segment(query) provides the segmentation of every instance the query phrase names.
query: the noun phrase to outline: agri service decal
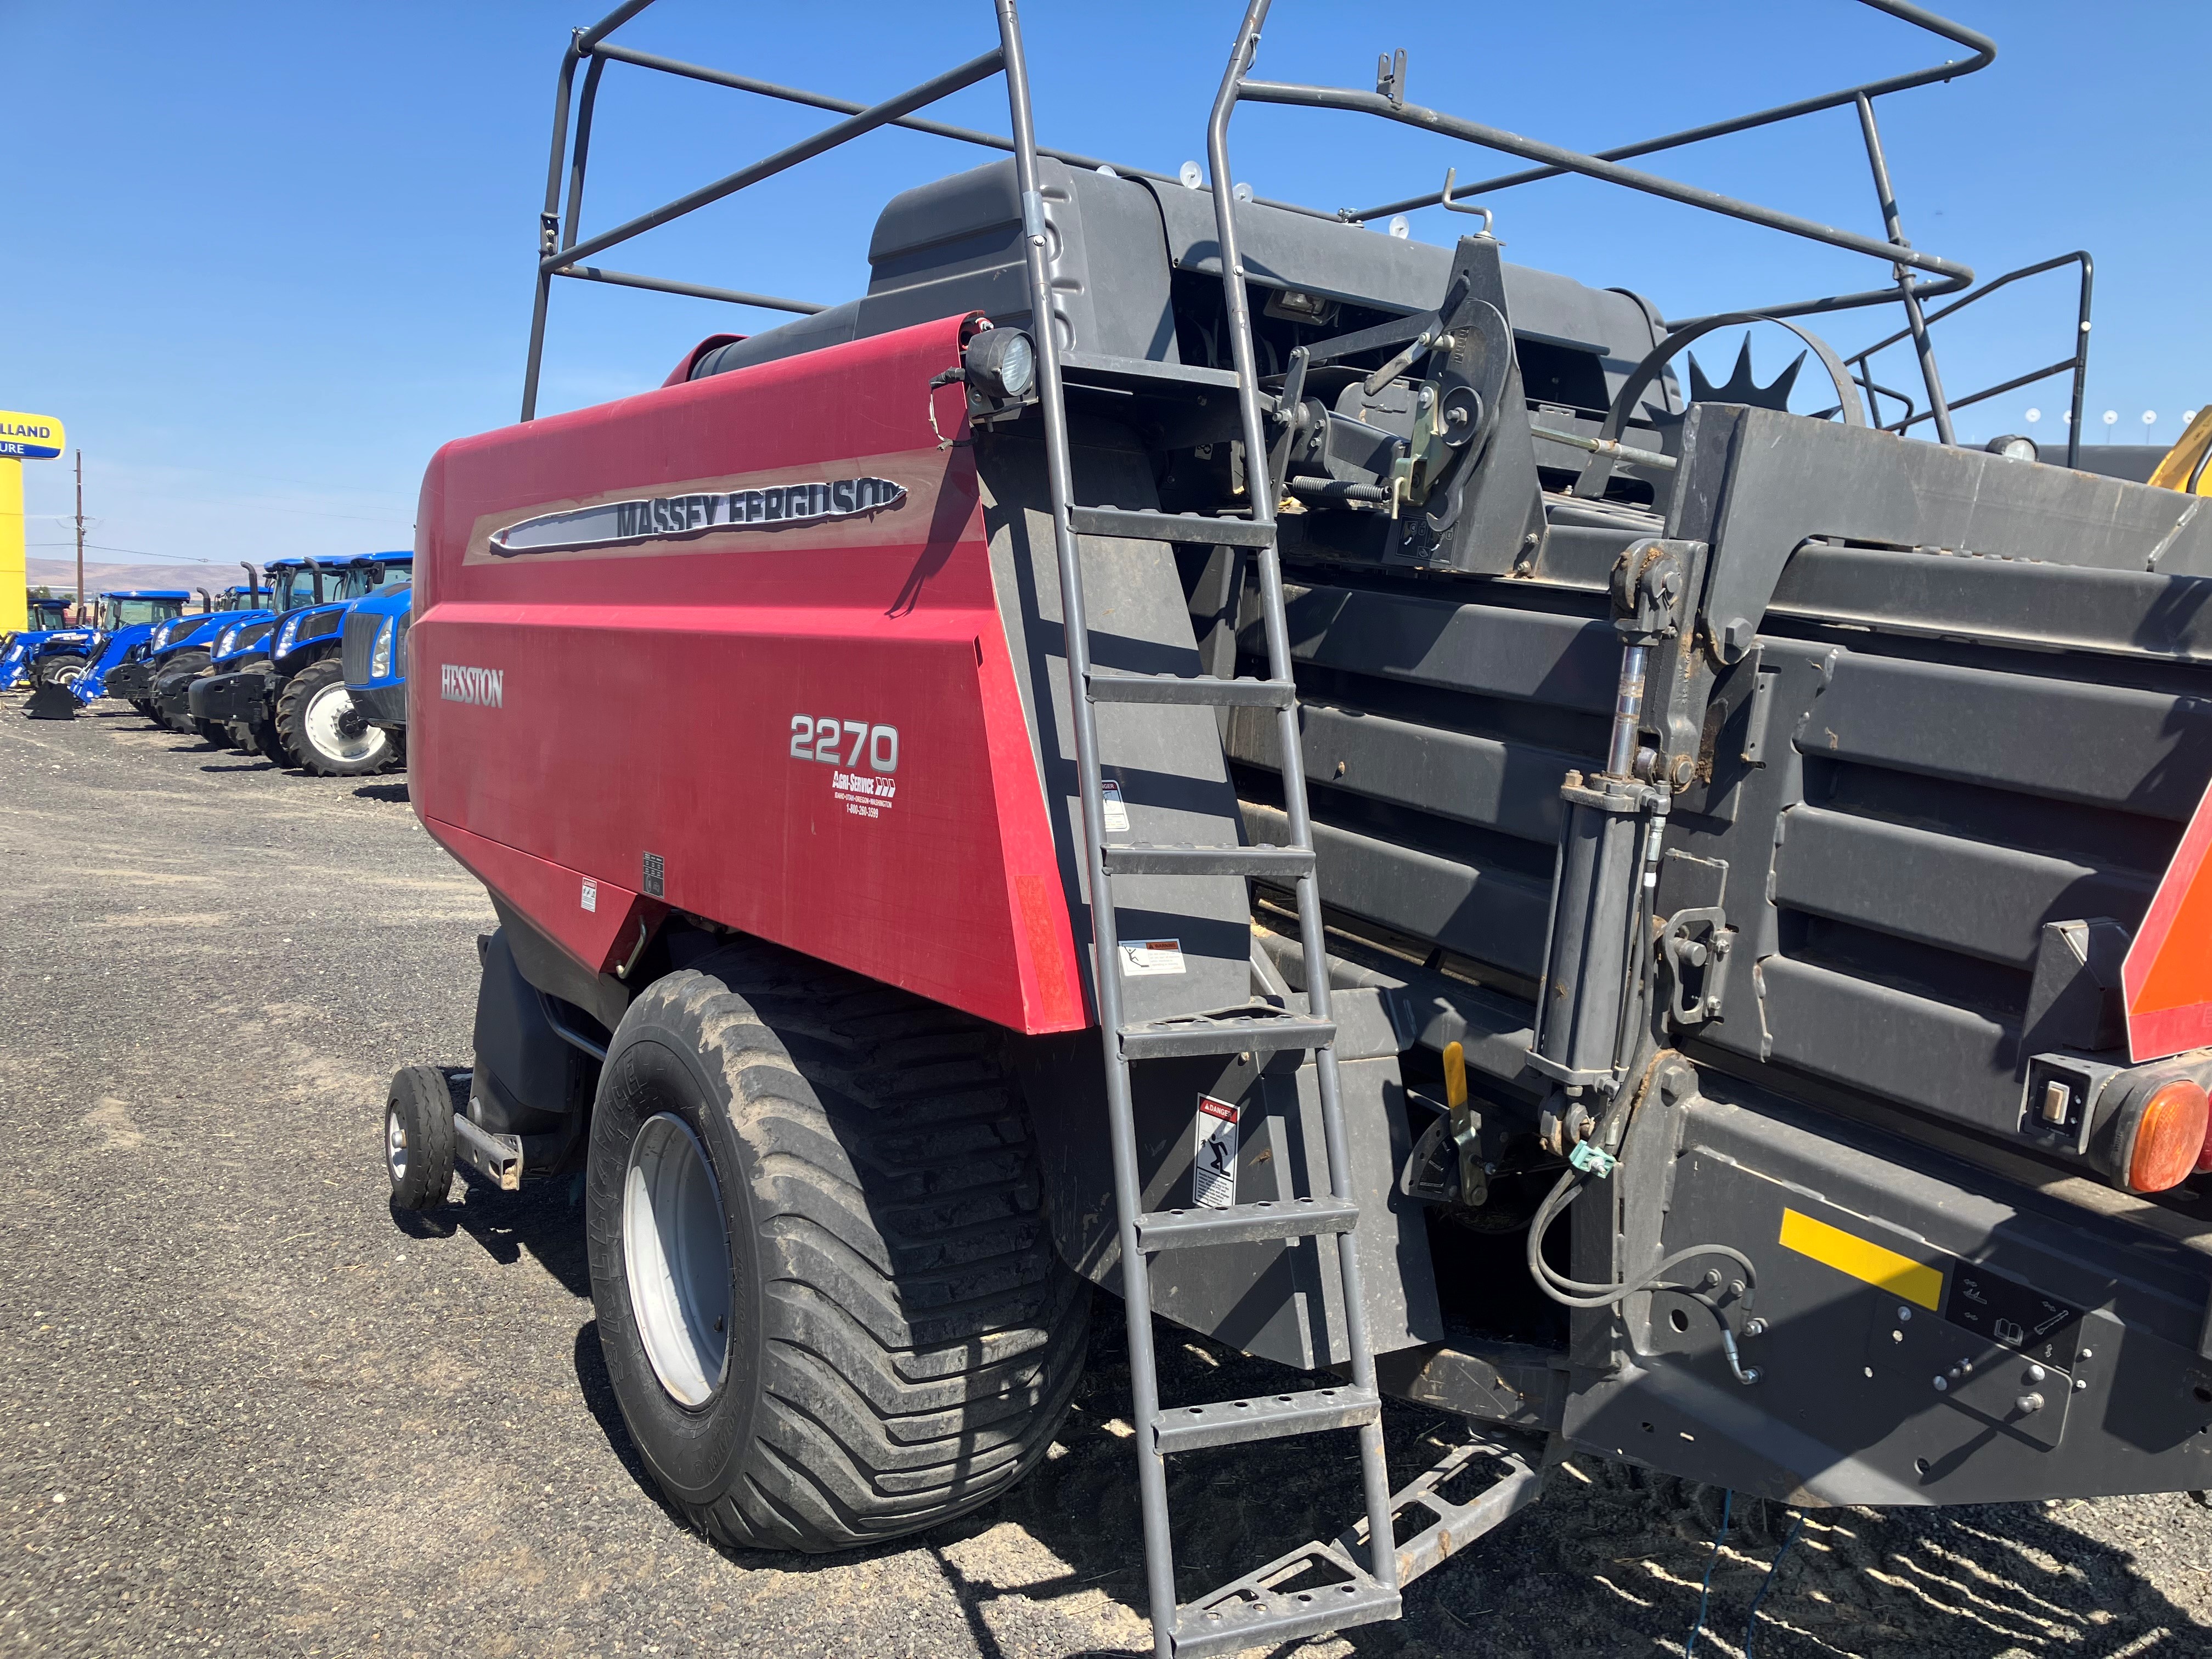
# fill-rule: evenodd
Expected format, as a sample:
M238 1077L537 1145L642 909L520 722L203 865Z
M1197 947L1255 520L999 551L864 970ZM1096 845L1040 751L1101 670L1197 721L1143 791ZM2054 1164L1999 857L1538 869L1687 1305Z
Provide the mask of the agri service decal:
M488 545L494 555L507 557L699 537L712 532L774 528L866 516L900 505L908 495L904 485L878 477L860 477L755 489L627 500L529 519L492 533Z

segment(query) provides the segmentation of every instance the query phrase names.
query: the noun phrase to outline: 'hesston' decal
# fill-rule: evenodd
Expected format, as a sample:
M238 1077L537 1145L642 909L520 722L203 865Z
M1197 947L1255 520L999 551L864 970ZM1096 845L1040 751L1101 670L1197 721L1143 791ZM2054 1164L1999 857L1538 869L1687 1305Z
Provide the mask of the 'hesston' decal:
M878 477L862 477L753 489L618 501L529 519L492 533L488 546L494 555L505 557L699 537L711 533L793 526L865 516L901 504L908 492L901 483Z

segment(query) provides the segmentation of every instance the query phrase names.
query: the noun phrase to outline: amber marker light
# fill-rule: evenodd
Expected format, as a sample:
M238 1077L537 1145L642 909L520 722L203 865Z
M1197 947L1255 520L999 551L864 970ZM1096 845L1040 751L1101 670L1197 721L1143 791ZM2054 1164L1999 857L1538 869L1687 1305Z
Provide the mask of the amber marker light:
M2138 1192L2162 1191L2178 1184L2198 1170L2204 1152L2209 1116L2212 1118L2212 1105L2203 1085L2185 1077L2163 1083L2147 1097L2137 1120L2127 1164L2127 1185Z

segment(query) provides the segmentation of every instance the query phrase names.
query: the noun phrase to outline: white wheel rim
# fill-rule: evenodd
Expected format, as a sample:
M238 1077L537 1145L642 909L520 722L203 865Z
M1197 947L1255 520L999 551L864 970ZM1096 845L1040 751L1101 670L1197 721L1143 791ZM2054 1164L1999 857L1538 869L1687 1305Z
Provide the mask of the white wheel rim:
M369 758L387 738L380 728L368 726L359 736L348 738L341 729L340 720L353 708L350 696L344 685L334 683L313 694L303 715L303 728L310 744L319 754L347 764Z
M688 1126L665 1112L644 1123L632 1147L623 1192L623 1233L628 1289L642 1345L665 1390L681 1405L696 1408L710 1400L727 1373L727 1325L732 1305L732 1269L719 1185L701 1145Z
M49 683L60 685L74 684L87 671L82 665L66 665L51 672L47 677Z
M387 1160L392 1179L395 1186L404 1182L408 1170L409 1153L405 1129L398 1113L388 1110L386 1121L387 1133Z

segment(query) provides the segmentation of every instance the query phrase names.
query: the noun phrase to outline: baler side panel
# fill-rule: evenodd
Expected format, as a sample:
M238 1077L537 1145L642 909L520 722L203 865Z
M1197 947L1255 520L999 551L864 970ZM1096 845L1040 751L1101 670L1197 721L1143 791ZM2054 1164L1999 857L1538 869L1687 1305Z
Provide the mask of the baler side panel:
M696 914L1024 1031L1073 1030L1086 1023L1068 916L991 579L968 452L939 449L927 423L927 380L957 357L957 319L469 439L440 452L423 492L432 570L411 643L414 794L424 824L474 870L473 836L575 872L574 887L588 876ZM904 493L872 510L619 537L549 550L506 553L491 540L524 524L627 501L705 501L864 479L884 479ZM552 938L576 931L524 902ZM957 393L940 394L940 420L957 415Z

